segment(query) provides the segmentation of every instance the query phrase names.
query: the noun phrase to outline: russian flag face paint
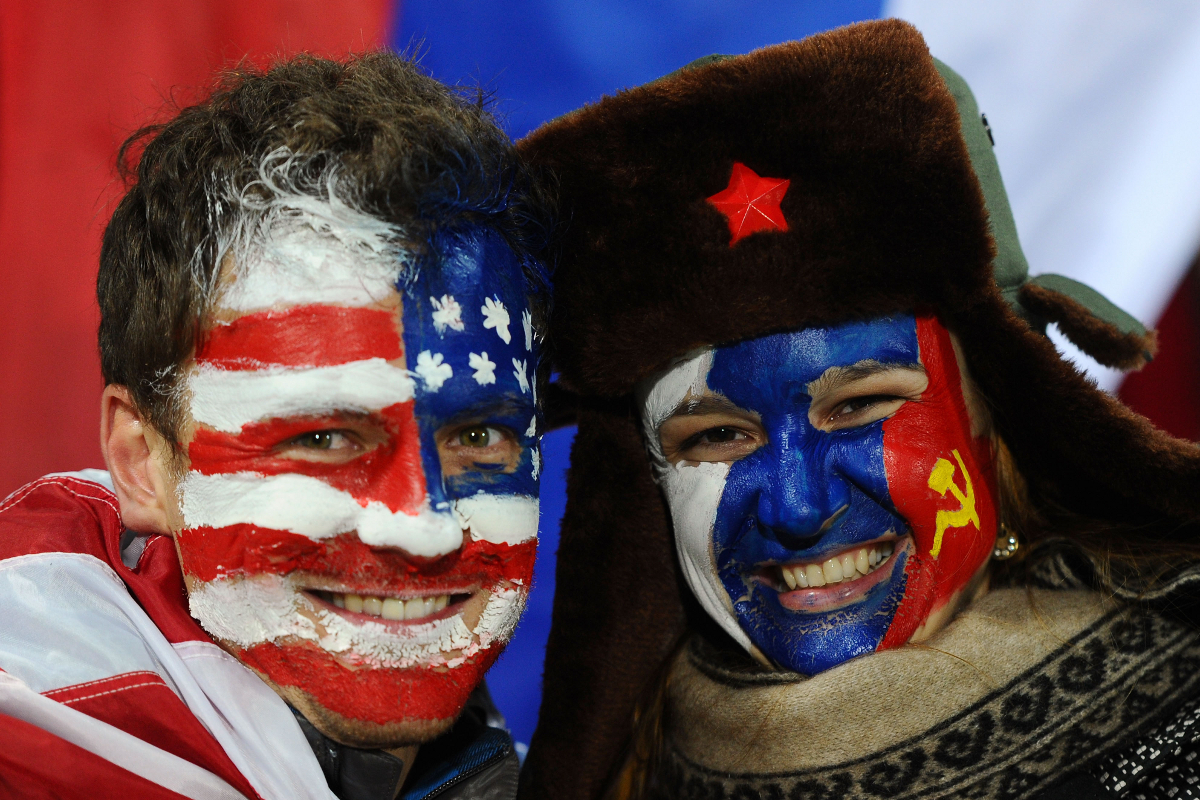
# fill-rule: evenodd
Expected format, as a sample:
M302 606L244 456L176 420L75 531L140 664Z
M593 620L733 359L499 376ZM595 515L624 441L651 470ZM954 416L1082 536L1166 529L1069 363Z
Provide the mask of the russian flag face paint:
M190 468L177 487L182 528L176 536L193 614L207 630L302 709L314 704L337 720L342 738L364 730L364 743L433 736L454 718L510 636L520 615L532 575L538 520L538 421L534 372L537 357L521 267L503 238L488 229L470 231L418 270L390 245L397 231L369 230L341 236L326 223L304 226L302 214L246 258L219 301L216 323L204 334L186 382L192 420L186 440Z
M815 674L859 655L903 644L967 587L991 553L996 536L995 488L990 441L973 429L949 332L933 317L903 316L770 336L694 354L647 386L642 409L649 442L672 513L678 550L687 582L708 613L748 650L803 674Z

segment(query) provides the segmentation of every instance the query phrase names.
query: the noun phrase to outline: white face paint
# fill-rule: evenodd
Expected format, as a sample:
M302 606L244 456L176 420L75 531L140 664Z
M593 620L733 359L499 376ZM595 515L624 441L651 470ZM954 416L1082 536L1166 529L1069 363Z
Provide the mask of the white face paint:
M270 367L254 370L226 370L202 364L190 374L187 385L190 391L192 416L196 421L228 433L239 433L245 425L262 420L300 416L318 416L336 411L369 412L412 400L414 382L407 371L392 365L382 358L372 358L332 366L310 367Z
M517 257L495 231L482 229L441 265L414 274L403 231L338 203L276 191L269 165L261 173L278 199L258 206L248 199L246 221L225 241L226 277L214 299L216 322L209 328L180 387L192 415L186 444L191 470L177 486L182 525L176 536L194 617L241 660L281 687L295 687L349 720L452 720L514 630L529 590L538 523L536 442L520 434L535 411L529 380L536 354L527 359L509 325L522 310L524 277ZM488 454L473 463L456 448L458 421L479 415L478 427L511 432L515 464L496 471Z
M357 530L359 539L368 545L397 547L420 557L438 557L461 548L463 529L450 515L423 509L416 513L393 512L379 501L369 501L364 505L359 499L316 478L298 474L266 476L245 472L209 475L193 471L180 484L181 510L187 528L220 528L240 524L251 524L262 528L290 531L317 541Z
M719 626L749 652L757 652L735 617L731 601L718 576L713 553L713 529L729 469L728 464L708 463L670 465L665 458L659 437L660 426L690 397L698 397L705 392L707 375L712 364L712 349L705 349L687 357L658 375L648 378L639 388L642 421L648 449L656 478L664 490L672 518L677 552L685 580L702 607Z
M468 628L461 615L401 627L380 622L352 622L312 603L287 576L257 575L244 578L220 579L202 585L189 594L190 611L212 635L244 648L284 640L314 641L325 651L337 654L345 663L380 668L405 668L418 665L454 667L496 642L508 641L523 611L526 595L523 589L502 589L491 594L475 628Z

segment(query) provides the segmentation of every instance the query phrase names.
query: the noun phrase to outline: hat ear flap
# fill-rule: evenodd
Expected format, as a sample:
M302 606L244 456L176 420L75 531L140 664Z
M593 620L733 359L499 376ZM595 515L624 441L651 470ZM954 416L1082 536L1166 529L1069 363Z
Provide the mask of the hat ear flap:
M560 800L597 797L609 781L632 735L636 707L685 632L686 620L682 599L686 592L678 567L670 519L660 490L653 479L631 399L594 402L580 404L568 478L568 503L561 527L551 633L547 644L540 717L522 774L521 797Z
M1082 351L1104 366L1122 370L1137 370L1153 359L1157 346L1156 333L1145 329L1141 324L1090 288L1063 276L1041 275L1020 287L1018 294L1019 303L1029 316L1044 324L1054 323L1065 336Z

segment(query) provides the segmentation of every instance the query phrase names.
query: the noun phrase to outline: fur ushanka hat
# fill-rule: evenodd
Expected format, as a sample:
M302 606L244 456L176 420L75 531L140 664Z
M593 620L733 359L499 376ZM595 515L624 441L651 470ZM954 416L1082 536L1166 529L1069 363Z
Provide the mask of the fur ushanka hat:
M1043 331L1050 321L1099 362L1123 368L1139 367L1153 350L1153 335L1090 289L1056 275L1029 279L985 124L964 81L931 57L920 34L907 23L893 20L860 24L733 58L715 57L549 122L518 144L524 156L559 180L564 223L550 336L564 396L573 396L578 426L571 462L540 718L526 765L522 795L536 799L596 798L626 755L636 708L685 631L689 592L679 576L668 510L651 474L631 393L636 383L697 346L723 344L779 332L923 309L932 309L959 338L974 380L993 409L994 422L1037 499L1099 522L1166 521L1182 535L1194 535L1200 512L1200 448L1168 436L1097 388L1059 355ZM730 221L709 199L730 188L736 167L740 175L789 182L776 211L765 202L758 231L735 239Z

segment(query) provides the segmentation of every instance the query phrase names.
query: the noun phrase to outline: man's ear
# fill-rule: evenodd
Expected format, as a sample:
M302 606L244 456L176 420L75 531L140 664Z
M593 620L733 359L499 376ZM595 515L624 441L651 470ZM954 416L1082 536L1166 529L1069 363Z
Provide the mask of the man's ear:
M119 501L122 521L128 529L141 533L172 534L170 523L173 506L172 483L169 479L170 446L149 423L145 422L126 387L110 383L104 390L101 400L101 449Z

